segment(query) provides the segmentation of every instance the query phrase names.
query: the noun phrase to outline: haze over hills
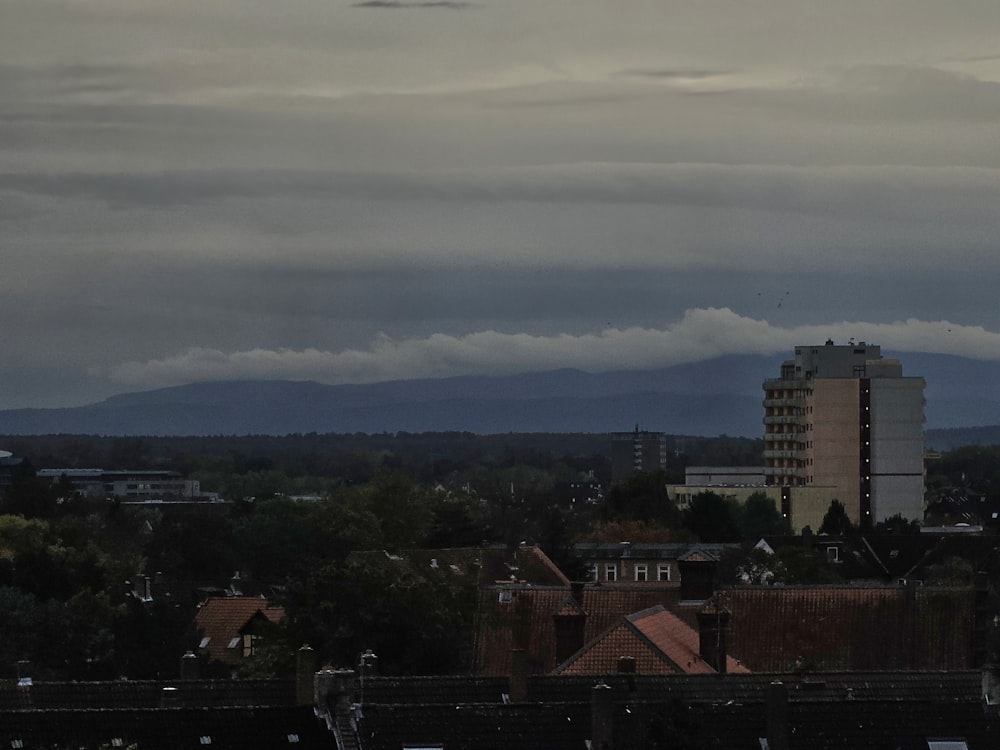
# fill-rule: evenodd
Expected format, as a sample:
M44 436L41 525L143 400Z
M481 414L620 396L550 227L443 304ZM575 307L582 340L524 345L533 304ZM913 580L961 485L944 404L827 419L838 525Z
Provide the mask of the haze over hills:
M215 434L252 434L467 431L482 434L512 432L610 432L641 428L677 434L713 436L723 434L754 437L761 435L761 381L776 374L783 357L735 355L657 370L592 373L567 370L499 377L468 376L443 379L406 380L362 385L325 385L313 382L273 381L209 382L119 395L94 404L75 408L0 410L0 434L210 435ZM922 375L926 379L928 446L946 449L965 433L939 433L941 429L1000 425L1000 363L929 354L900 354L906 375ZM990 441L989 433L980 431L980 440Z

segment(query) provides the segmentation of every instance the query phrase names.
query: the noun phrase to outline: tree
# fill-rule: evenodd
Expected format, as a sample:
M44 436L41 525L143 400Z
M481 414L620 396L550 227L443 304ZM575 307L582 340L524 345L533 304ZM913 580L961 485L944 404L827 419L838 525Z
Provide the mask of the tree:
M734 542L740 540L741 534L736 522L736 511L734 505L715 493L706 491L698 494L692 500L689 508L685 514L685 526L703 542Z
M624 481L613 486L608 493L602 510L605 521L646 521L669 527L679 525L679 513L666 491L667 477L663 471L656 472L636 472Z
M919 521L915 519L908 519L903 517L900 512L877 523L874 527L875 534L894 535L907 535L920 533L921 525Z
M819 534L826 534L842 536L854 533L855 529L854 525L848 516L844 506L838 499L833 499L824 517L819 530Z
M754 542L768 535L777 535L789 533L788 522L777 509L773 500L765 492L757 491L750 495L738 513L738 522L743 538L749 541Z

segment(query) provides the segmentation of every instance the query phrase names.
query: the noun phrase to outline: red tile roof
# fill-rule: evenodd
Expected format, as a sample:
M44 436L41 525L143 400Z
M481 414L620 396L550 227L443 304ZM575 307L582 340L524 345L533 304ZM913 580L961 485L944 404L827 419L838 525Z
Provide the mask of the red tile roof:
M248 624L259 616L271 622L276 623L283 619L285 613L282 607L270 605L266 599L254 597L214 597L206 600L200 607L195 619L197 629L204 639L208 639L203 648L213 659L226 660L228 655L228 646L232 639L242 635Z
M714 669L699 656L699 633L660 605L623 617L619 623L557 668L556 672L563 674L610 674L616 671L619 658L626 656L635 658L635 669L637 674L660 674L679 673L696 674L715 673ZM731 673L747 673L747 669L730 656L727 660L727 670Z

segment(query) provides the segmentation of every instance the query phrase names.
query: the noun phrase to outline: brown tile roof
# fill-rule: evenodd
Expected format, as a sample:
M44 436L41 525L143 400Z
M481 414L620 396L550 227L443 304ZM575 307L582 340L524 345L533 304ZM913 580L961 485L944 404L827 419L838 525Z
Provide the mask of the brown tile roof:
M638 674L660 674L679 673L696 674L715 673L714 669L699 656L699 633L660 605L624 617L620 622L557 668L555 673L601 675L615 673L620 656L635 658L635 669ZM727 670L733 674L749 671L730 656L727 660Z
M750 587L730 589L720 593L720 599L731 612L728 651L753 671L787 672L802 668L815 670L920 669L966 669L971 668L975 613L974 592L970 589L887 586L860 587L816 586L812 587Z
M753 672L790 672L800 668L835 670L908 669L967 669L971 667L975 605L972 589L920 587L914 590L899 586L738 587L720 592L720 600L731 612L728 633L728 653ZM539 587L513 585L482 588L477 616L476 667L480 675L511 675L511 650L517 646L527 649L529 673L538 674L555 670L556 635L553 616L567 602L568 587ZM695 630L697 606L680 604L677 587L623 583L608 585L587 585L581 603L587 615L583 641L588 644L629 614L661 604Z
M277 606L271 606L266 599L255 597L214 597L208 599L201 605L195 618L196 626L203 639L209 639L203 648L213 659L222 660L227 659L228 645L232 640L243 633L245 628L256 618L262 617L271 622L278 623L284 616L284 608Z

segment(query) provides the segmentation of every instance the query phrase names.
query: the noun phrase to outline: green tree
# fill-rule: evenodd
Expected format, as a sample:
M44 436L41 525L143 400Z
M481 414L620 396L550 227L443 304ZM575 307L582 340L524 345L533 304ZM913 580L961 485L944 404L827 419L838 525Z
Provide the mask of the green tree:
M874 527L875 534L894 535L911 535L920 533L921 525L918 520L904 518L900 512L877 523Z
M645 521L668 527L680 526L680 515L666 491L667 477L663 471L654 472L636 472L624 481L616 484L608 492L603 508L602 516L604 521Z
M824 517L819 530L819 534L826 534L842 536L851 534L855 532L855 528L849 517L843 504L838 499L833 499Z
M728 502L721 496L715 493L706 491L698 494L693 498L684 518L685 526L703 542L734 542L741 540L741 533L736 522L736 510L733 503Z
M748 541L755 542L766 536L785 534L789 533L788 522L777 509L773 500L765 492L757 491L749 496L737 514L737 521L743 538Z

